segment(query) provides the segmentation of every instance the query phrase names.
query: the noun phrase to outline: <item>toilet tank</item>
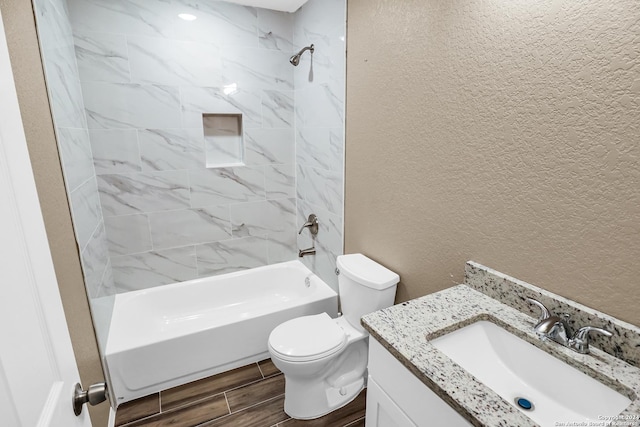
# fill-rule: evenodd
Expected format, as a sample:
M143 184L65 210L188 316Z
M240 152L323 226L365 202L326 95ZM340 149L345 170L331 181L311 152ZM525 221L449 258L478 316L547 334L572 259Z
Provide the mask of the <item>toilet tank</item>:
M349 254L337 256L337 265L339 272L339 294L342 312L349 323L360 331L364 330L360 323L360 318L364 315L383 308L393 305L399 276L395 273L383 266L361 254Z

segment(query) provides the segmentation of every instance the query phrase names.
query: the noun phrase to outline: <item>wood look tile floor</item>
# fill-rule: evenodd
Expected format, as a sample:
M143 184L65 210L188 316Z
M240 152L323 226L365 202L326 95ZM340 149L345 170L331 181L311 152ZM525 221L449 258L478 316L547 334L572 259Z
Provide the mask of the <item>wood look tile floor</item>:
M284 376L273 364L270 359L262 361L148 396L120 405L116 413L116 427L131 427L216 427L220 426L243 427L364 427L366 390L362 391L356 399L346 406L323 417L313 420L303 421L291 419L284 411Z

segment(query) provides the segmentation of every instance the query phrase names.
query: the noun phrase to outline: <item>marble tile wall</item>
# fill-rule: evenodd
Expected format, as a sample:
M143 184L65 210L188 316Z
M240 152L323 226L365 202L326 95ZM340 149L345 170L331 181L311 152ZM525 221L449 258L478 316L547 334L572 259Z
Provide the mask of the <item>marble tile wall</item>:
M316 255L303 258L303 262L324 280L337 289L336 257L343 253L344 160L344 121L346 44L346 2L342 0L311 0L295 13L293 38L295 50L314 43L314 56L305 53L294 71L296 163L296 189L298 227L302 226L309 213L316 213L320 223L319 232L315 240ZM311 243L308 233L304 232L298 239L299 248L309 247Z
M83 92L86 117L86 159L91 152L96 175L92 183L100 197L90 207L101 206L111 263L117 292L124 292L295 259L297 255L296 192L296 149L294 69L287 61L293 49L294 15L216 1L68 0L79 74L76 90ZM244 166L207 168L202 113L242 113L244 134ZM177 16L186 12L198 19L186 22ZM317 179L327 174L323 170L312 175ZM322 88L315 89L322 96L331 96ZM326 112L327 122L336 118Z
M60 154L67 191L88 294L93 314L100 312L98 317L94 316L99 344L103 350L106 344L115 291L112 277L104 223L92 155L92 150L85 112L78 67L76 62L73 33L69 18L67 6L64 0L35 0L35 6L41 49Z

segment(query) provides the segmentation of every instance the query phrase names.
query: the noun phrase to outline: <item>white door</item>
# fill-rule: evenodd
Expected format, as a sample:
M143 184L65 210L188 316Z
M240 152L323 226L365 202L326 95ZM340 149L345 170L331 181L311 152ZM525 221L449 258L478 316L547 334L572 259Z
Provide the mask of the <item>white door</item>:
M86 408L78 418L74 415L72 404L73 386L80 380L63 311L32 173L9 60L4 29L0 14L0 425L14 427L87 427L91 425Z

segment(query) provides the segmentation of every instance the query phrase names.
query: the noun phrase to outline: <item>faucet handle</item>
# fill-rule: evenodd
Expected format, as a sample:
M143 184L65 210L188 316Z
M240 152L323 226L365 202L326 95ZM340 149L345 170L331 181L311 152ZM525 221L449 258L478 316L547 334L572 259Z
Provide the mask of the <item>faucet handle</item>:
M589 353L589 332L596 332L604 335L610 338L613 334L609 331L601 328L590 326L584 326L578 330L570 341L570 347L581 354L585 354Z
M527 298L526 300L530 303L531 303L537 306L541 311L540 318L539 316L538 323L539 323L550 318L551 314L544 304L537 300L532 298Z
M310 231L312 235L317 235L318 231L318 226L319 222L317 216L313 213L308 216L308 220L303 224L298 234L301 234L304 229L304 228L309 227Z

